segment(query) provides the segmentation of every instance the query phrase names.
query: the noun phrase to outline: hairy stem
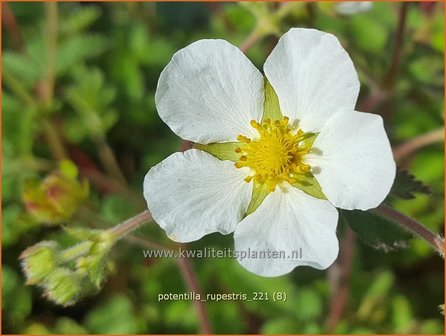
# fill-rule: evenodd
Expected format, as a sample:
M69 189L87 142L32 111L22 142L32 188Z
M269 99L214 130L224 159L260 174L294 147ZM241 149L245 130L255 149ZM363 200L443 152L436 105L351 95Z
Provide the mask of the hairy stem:
M125 237L124 240L132 244L137 245L146 249L166 250L170 250L170 248L164 246L152 241L145 237L144 238L136 237L131 235Z
M152 216L148 210L145 210L137 215L125 221L110 229L110 232L117 238L115 239L119 239L125 236L135 230L142 224L146 222L148 222L152 220Z
M432 248L440 254L440 256L444 257L444 239L431 231L423 225L415 220L386 205L383 204L374 210L375 212L391 219L401 226L402 228L426 241Z
M411 139L404 143L396 147L393 151L394 157L396 161L400 161L404 158L408 156L419 149L428 145L436 143L443 143L445 135L444 134L444 129L442 126L441 128L434 130Z

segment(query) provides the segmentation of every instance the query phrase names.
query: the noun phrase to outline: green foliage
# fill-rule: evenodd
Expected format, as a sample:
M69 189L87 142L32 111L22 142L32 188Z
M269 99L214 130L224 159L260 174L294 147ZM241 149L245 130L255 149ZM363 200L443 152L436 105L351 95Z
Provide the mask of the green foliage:
M407 247L406 240L412 236L398 226L398 224L389 219L371 211L362 211L356 210L350 211L344 210L340 210L341 220L345 221L360 238L373 247L388 252L395 249Z
M428 186L424 185L421 181L416 180L414 176L408 173L407 171L397 170L397 172L394 183L390 192L389 197L399 197L403 199L415 199L415 193L421 193L430 194L431 192Z
M70 105L78 115L78 117L70 119L72 124L68 124L67 129L71 138L75 142L80 142L88 133L94 138L103 138L107 132L116 122L118 117L116 111L109 108L115 97L115 89L106 85L103 73L98 68L90 68L80 67L74 70L73 77L75 84L66 90L66 96L67 100ZM81 124L75 124L81 120Z
M141 332L140 326L142 321L138 318L136 313L132 307L131 301L123 295L116 295L110 297L108 300L99 306L93 308L86 318L86 325L91 333L102 334L136 334Z
M18 273L8 266L2 267L2 308L11 312L10 318L16 321L16 323L21 324L25 322L25 320L31 312L32 305L32 301L30 288L26 287L24 289L21 284L22 280Z

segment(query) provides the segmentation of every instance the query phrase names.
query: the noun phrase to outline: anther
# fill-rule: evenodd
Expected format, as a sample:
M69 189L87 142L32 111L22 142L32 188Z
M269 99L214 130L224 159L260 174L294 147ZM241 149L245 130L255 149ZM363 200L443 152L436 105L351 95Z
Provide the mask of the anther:
M256 129L259 130L262 128L260 124L256 121L255 120L251 120L250 123L251 126Z
M239 135L238 134L237 139L240 142L250 143L251 141L251 139L246 137L247 136Z

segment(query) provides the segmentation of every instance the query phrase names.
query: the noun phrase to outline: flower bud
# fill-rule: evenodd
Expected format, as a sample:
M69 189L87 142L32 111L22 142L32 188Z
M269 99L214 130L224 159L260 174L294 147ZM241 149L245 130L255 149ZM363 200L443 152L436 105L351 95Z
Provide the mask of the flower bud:
M29 180L26 182L22 197L26 208L31 215L39 222L50 224L57 224L65 221L70 218L77 209L79 205L88 195L88 183L84 180L81 184L77 178L78 173L74 164L69 161L62 161L58 170L46 177L43 181L33 180Z
M44 287L46 297L57 304L65 306L71 305L84 296L91 295L99 290L109 269L109 253L116 240L116 236L109 230L99 230L79 228L65 228L66 232L81 242L65 249L61 249L57 243L52 241L44 241L25 250L21 256L23 269L28 279L27 283Z
M19 256L22 261L22 267L27 279L27 284L36 284L43 281L55 268L57 264L57 257L59 250L57 243L53 241L44 241L28 248Z
M109 252L115 241L112 235L107 231L98 231L100 232L95 232L91 239L93 243L88 254L82 257L78 258L76 265L77 269L81 270L88 274L89 278L92 283L96 288L100 288L101 285L105 277L107 270L107 256Z
M84 276L80 272L72 271L68 269L64 268L57 268L47 277L44 286L46 290L45 295L52 301L56 303L64 306L68 306L74 304L79 297L82 290L82 286L81 286Z

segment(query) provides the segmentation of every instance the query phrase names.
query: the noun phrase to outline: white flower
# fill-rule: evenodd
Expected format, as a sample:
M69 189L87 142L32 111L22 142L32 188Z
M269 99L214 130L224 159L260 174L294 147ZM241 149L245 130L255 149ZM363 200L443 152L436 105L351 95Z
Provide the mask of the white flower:
M336 12L343 15L352 15L368 11L372 9L374 4L370 1L350 1L348 2L341 2L336 5Z
M336 259L338 252L336 230L338 215L336 208L365 210L378 206L388 194L395 176L395 164L381 116L354 111L360 85L352 61L335 36L312 29L292 29L281 38L263 66L266 79L238 48L223 40L200 40L177 52L160 76L156 96L156 104L160 117L181 138L201 144L185 152L175 153L148 171L144 183L144 194L153 217L172 239L179 242L195 241L212 232L234 233L236 252L246 254L238 261L249 271L265 276L278 276L289 272L297 266L306 265L325 270Z

